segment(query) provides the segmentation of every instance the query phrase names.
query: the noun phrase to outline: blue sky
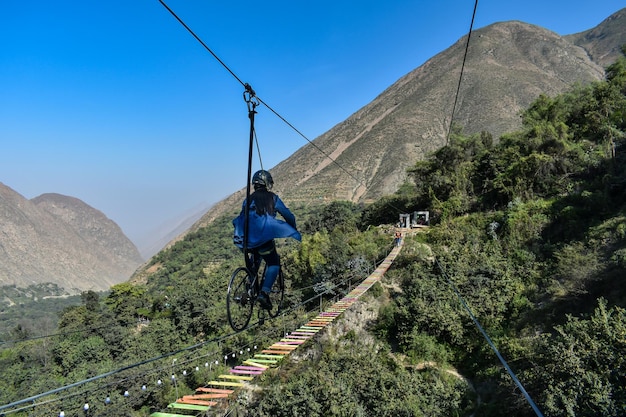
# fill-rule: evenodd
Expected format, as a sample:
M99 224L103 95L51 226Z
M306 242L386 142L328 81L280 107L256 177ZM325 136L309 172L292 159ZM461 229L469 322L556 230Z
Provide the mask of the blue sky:
M214 203L245 185L249 124L242 86L191 36L157 0L57 1L5 1L0 16L0 181L29 199L50 191L79 198L114 220L136 242L156 227L197 207ZM167 0L167 4L243 82L250 83L261 98L311 140L350 116L398 79L453 44L469 30L474 0L314 1L231 1ZM529 0L523 1L479 0L474 30L498 21L517 20L542 26L562 35L588 30L625 5L618 1ZM273 167L307 142L261 105L255 123L265 169Z

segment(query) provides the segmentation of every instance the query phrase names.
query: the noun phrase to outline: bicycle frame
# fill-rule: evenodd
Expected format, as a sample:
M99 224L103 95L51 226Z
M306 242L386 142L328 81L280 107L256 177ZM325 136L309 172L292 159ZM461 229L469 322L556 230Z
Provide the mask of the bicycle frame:
M254 305L262 287L267 265L265 264L261 275L259 277L259 270L263 261L262 256L256 252L250 251L245 255L246 266L237 268L233 273L230 280L227 293L227 302L226 304L229 324L236 331L240 331L246 328L252 316ZM282 269L279 269L279 276L271 291L270 298L275 307L272 310L258 309L259 324L263 324L266 313L271 318L276 317L281 310L285 287L282 273Z
M259 269L263 260L261 256L258 252L253 251L249 251L246 257L246 266L250 274L253 279L254 290L255 296L259 294L262 285L264 280L266 265L264 268L263 273L260 280L258 275Z

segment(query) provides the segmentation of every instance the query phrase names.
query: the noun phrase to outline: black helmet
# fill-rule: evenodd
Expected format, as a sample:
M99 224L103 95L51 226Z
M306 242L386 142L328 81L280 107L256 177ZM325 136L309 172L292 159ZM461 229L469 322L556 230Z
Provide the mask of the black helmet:
M252 184L256 186L261 186L265 187L269 190L271 189L274 183L273 179L269 171L263 170L259 170L253 175L252 180Z

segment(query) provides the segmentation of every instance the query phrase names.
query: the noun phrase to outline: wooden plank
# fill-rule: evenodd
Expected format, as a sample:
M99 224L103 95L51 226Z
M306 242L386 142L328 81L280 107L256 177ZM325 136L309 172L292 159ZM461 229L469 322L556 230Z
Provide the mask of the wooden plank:
M248 376L237 375L221 374L223 375L219 375L218 378L234 380L249 381L253 380L255 378Z
M226 398L230 395L229 394L221 393L203 393L205 394L200 394L186 395L181 398L186 399L188 398L191 399L213 399Z
M189 415L175 414L164 412L155 412L149 415L152 417L190 417Z
M212 406L217 405L217 402L211 401L202 400L188 399L184 399L184 397L182 398L177 400L176 403L187 404L191 404L208 406Z
M227 371L231 373L231 374L252 375L261 375L265 369L263 369L259 368L255 370L236 368L232 368Z
M237 365L234 369L242 370L259 371L263 371L266 370L258 367L259 366L254 366Z
M279 344L280 343L276 343L269 347L269 349L280 350L290 351L294 350L298 347L297 345L283 344L285 343Z
M254 361L249 359L249 360L244 361L244 365L245 364L253 366L264 369L268 369L270 367L261 363L256 362L258 361Z
M284 356L280 355L262 354L255 354L254 357L255 358L269 359L273 359L280 360L284 358Z
M298 339L294 339L287 337L286 338L282 338L277 344L298 344L296 345L302 344L306 342L306 340Z
M211 381L207 384L217 386L243 387L245 383L237 382L217 381Z
M250 359L249 361L260 364L275 364L279 361L276 360L266 359Z
M293 339L300 339L307 340L312 336L310 335L304 335L298 334L295 332L293 332L288 335L288 338Z
M193 404L181 403L175 402L177 403L172 403L168 405L168 408L172 408L189 410L200 411L206 411L210 408L209 407L205 405L199 405Z
M226 389L222 389L206 387L200 387L195 390L198 392L218 393L226 394L230 394L234 393L234 390Z
M263 372L263 370L259 370L257 371L238 369L233 368L229 370L229 372L234 374L253 375L261 375Z
M294 350L277 350L269 349L265 349L261 351L262 353L271 354L276 354L285 356L292 352Z

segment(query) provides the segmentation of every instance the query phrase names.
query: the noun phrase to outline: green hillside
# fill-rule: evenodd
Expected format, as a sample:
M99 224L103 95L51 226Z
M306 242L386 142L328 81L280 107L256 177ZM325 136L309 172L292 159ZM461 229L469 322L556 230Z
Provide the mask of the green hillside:
M13 415L57 415L60 408L78 416L87 400L94 416L146 416L203 383L234 361L231 354L268 343L303 322L306 315L343 294L373 269L392 244L391 228L400 213L427 208L433 217L430 228L406 237L404 247L392 267L353 312L349 312L306 349L260 379L258 389L239 397L237 416L531 416L535 414L463 306L465 302L545 416L613 416L626 414L626 288L621 281L626 277L626 57L607 69L607 79L557 97L540 97L522 114L523 128L494 141L488 133L466 136L457 128L447 145L409 169L412 180L395 193L365 208L341 200L325 206L293 206L303 235L303 243L281 242L280 251L288 281L286 296L290 314L235 335L226 323L224 302L228 276L243 260L231 241L230 214L191 234L153 258L146 272L127 283L114 286L106 297L85 292L81 306L64 309L56 337L12 342L0 351L0 405L117 370L115 375L34 401L39 405ZM182 371L199 363L208 365L183 377ZM154 380L180 374L176 382Z

